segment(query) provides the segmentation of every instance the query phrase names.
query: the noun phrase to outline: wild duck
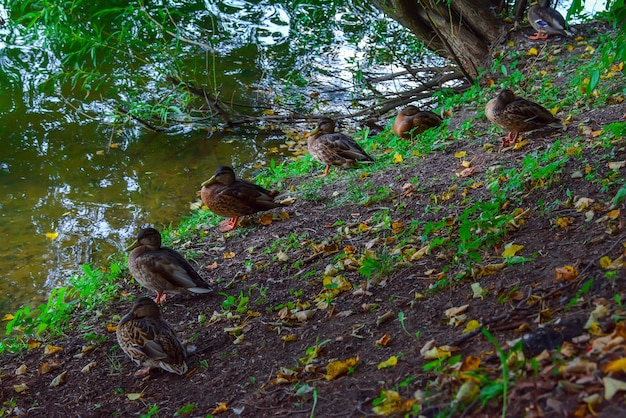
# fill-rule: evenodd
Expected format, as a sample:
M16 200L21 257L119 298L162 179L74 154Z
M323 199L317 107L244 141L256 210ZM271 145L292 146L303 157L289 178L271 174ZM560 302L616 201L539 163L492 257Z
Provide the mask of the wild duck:
M418 135L427 130L433 127L439 126L442 122L442 119L434 113L430 111L420 111L416 106L410 105L399 111L392 126L393 132L398 136L405 139L413 139Z
M220 216L232 218L228 221L224 222L220 225L220 231L229 231L236 228L239 217L284 206L286 206L273 200L279 193L275 191L271 191L253 183L241 179L237 179L231 167L223 166L218 168L213 176L208 180L202 183L201 198L209 210Z
M531 131L549 126L563 128L562 122L553 116L552 113L540 105L531 101L518 97L509 89L505 89L499 92L497 96L489 101L486 106L486 116L492 123L509 132L508 136L503 139L503 146L512 145L516 140L520 132Z
M148 297L142 297L135 303L130 312L123 317L118 324L116 332L118 343L122 349L131 359L144 368L136 372L135 376L140 377L149 374L151 368L160 368L169 372L183 375L188 369L186 362L186 351L174 331L162 318L158 305Z
M538 0L537 4L530 7L527 15L529 22L534 29L537 30L537 34L528 38L533 40L546 39L550 35L572 36L571 32L567 30L565 20L559 12L549 6L549 0Z
M186 259L178 252L170 248L161 246L162 240L161 235L155 228L145 228L138 233L136 241L125 250L132 251L129 256L128 263L131 274L142 286L157 292L155 303L165 302L168 293L176 294L185 293L198 293L202 294L211 292L209 285L204 281Z
M329 118L322 118L315 129L309 133L307 140L308 149L312 156L326 166L325 172L319 177L327 176L331 166L348 168L356 165L358 161L368 161L372 162L375 160L370 156L360 147L356 141L346 134L335 132L335 121Z

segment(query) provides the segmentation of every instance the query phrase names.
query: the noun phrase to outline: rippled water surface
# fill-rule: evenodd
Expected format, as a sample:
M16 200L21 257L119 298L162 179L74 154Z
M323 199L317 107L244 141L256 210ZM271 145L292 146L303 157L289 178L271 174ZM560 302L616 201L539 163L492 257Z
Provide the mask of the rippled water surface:
M0 39L10 39L0 43L0 113L4 122L0 125L0 273L0 316L25 304L36 304L44 301L51 287L61 284L83 264L107 265L107 257L128 245L141 226L175 224L187 213L201 182L209 178L218 165L231 164L239 175L250 176L255 174L253 167L258 161L281 160L282 156L266 152L285 140L283 136L268 137L260 132L235 132L208 136L206 131L191 131L183 125L176 132L154 133L139 127L116 130L101 121L94 120L82 110L102 106L97 100L85 103L80 112L57 94L42 93L42 84L59 68L59 61L45 48L43 40L23 39L8 25L0 28ZM238 73L224 89L259 82L258 72L245 72L245 64L258 60L258 48L249 48L249 43L274 44L286 35L286 16L278 8L266 8L247 2L220 2L221 13L230 13L227 22L244 37L224 45L218 71ZM245 18L255 17L257 24L246 26L247 34L239 29L245 25ZM199 11L199 20L215 5Z

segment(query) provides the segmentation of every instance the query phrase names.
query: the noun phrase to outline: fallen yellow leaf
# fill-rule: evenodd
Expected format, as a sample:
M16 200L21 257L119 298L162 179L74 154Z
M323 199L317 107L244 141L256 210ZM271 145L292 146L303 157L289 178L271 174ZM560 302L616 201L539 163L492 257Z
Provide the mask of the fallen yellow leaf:
M286 342L290 342L297 341L298 339L298 337L292 334L289 334L282 337L281 336L282 341Z
M225 260L226 259L231 259L235 257L235 253L233 252L225 252L223 256Z
M622 358L617 360L612 361L604 366L604 371L605 373L616 372L623 371L621 372L626 372L626 358Z
M2 317L2 321L10 321L14 319L14 315L10 314L5 314L3 318Z
M460 158L458 159L464 158L467 154L467 152L465 151L459 151L454 154L454 158Z
M109 323L107 325L107 330L109 333L113 333L116 332L117 328L117 324Z
M396 365L398 361L397 357L395 356L391 356L389 359L378 364L377 369L381 370L380 369L392 367Z
M512 243L510 243L505 245L505 249L502 253L502 257L505 258L510 258L514 256L518 252L524 248L524 247L525 246Z
M481 325L479 321L475 320L470 320L467 324L465 328L462 332L463 333L471 332L472 331L478 329Z
M59 235L59 233L57 232L48 232L44 234L47 238L52 240L56 239Z
M325 378L330 381L335 379L347 373L357 364L359 360L359 356L354 357L345 360L339 360L331 362L327 365Z
M526 55L529 56L537 56L538 54L538 50L536 48L532 47L527 51Z
M25 391L29 389L29 387L25 384L24 383L22 384L13 385L14 391L18 393L24 392Z
M393 158L393 163L396 164L403 162L403 158L401 154L395 154Z
M132 401L137 400L144 397L144 393L142 392L138 393L129 393L126 395L128 399Z

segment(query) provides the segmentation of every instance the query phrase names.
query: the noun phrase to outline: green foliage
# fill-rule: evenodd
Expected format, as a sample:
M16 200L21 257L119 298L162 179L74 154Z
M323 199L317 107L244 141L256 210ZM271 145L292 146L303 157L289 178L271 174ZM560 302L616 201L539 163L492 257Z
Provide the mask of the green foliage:
M238 297L221 292L220 291L220 295L224 296L227 298L222 302L222 306L224 310L230 310L234 309L236 311L240 313L246 313L248 309L249 296L245 296L241 290Z
M508 392L509 378L509 370L506 356L501 347L490 332L486 328L482 328L481 330L486 339L493 344L498 354L502 368L502 382L496 382L487 386L481 390L480 397L484 405L490 400L498 396L502 395L503 400L502 409L502 418L506 417Z
M94 271L89 265L83 265L84 274L80 276L74 275L68 281L68 286L53 289L48 297L48 301L33 309L27 305L13 314L13 319L8 322L6 326L5 338L0 343L0 354L5 351L15 352L24 349L29 338L41 338L45 336L53 337L62 335L77 307L81 308L80 315L88 315L101 309L104 304L116 297L118 290L117 282L121 272L119 265L112 263L108 271L98 270Z

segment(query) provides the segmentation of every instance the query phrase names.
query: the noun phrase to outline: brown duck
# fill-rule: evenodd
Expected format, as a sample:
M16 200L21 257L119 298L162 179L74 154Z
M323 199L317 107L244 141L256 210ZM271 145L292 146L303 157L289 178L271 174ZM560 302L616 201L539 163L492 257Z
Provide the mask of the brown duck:
M116 332L118 342L123 351L134 361L144 368L136 372L135 376L139 377L147 375L151 368L160 368L169 372L183 375L188 369L186 362L186 351L172 328L162 319L160 310L156 303L147 297L143 297L135 303L130 312L123 317L118 324Z
M275 191L271 191L253 183L241 179L237 179L231 167L223 166L218 168L213 176L208 180L202 183L201 196L202 201L211 211L220 216L231 218L230 221L223 222L220 226L220 231L228 231L236 228L239 217L284 206L286 206L273 200L279 193Z
M393 132L398 136L405 139L413 139L418 135L427 130L433 127L439 126L442 122L442 119L434 113L430 111L420 111L416 106L410 105L399 111L399 112L392 126Z
M486 106L486 116L492 123L509 132L507 137L502 138L503 146L508 146L514 144L520 132L530 131L550 126L553 127L563 128L562 122L556 118L546 109L540 105L531 101L518 97L510 89L504 89L494 98L489 101Z
M160 234L155 228L145 228L138 233L136 241L125 250L132 251L129 256L128 265L131 273L142 286L157 292L155 303L165 302L168 293L207 293L211 292L209 285L204 281L186 259L178 252L170 248L161 246L162 239Z
M572 34L567 30L565 21L562 15L556 10L550 7L549 6L549 0L538 0L537 4L530 7L527 15L529 22L534 29L537 30L537 34L528 38L534 40L547 39L549 35L571 36Z
M326 165L326 169L320 177L327 176L331 166L348 168L356 165L358 161L368 161L372 162L375 160L363 150L354 139L342 133L335 132L335 121L329 118L322 118L315 129L309 133L307 140L308 150L313 157L322 163Z

